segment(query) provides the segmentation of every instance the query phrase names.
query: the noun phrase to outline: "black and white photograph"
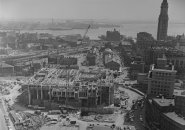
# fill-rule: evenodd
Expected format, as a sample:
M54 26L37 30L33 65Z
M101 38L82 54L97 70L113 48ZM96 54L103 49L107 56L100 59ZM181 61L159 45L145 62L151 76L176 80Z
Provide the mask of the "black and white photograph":
M0 130L185 130L185 13L185 0L0 0Z

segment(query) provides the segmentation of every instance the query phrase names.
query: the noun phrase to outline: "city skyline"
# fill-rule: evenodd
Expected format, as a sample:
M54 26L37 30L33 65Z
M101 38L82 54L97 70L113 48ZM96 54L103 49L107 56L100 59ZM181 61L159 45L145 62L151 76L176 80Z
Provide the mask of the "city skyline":
M52 1L46 0L18 0L14 1L10 0L1 0L1 9L0 18L3 19L43 19L47 18L62 19L108 19L112 20L135 21L158 21L158 16L160 12L160 5L162 0L125 0L68 0L56 0ZM185 0L168 0L169 6L169 22L180 22L185 23L185 17L183 17L183 12L185 12L183 5L185 5Z

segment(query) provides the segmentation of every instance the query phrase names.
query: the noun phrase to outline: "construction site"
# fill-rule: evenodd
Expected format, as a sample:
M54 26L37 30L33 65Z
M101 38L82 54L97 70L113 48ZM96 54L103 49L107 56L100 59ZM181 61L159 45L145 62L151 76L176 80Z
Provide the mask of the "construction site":
M84 130L93 129L110 129L118 130L122 128L126 129L135 130L134 126L124 126L124 113L130 110L132 105L131 101L136 99L141 96L134 93L134 99L130 97L132 93L131 91L125 92L125 89L119 89L126 83L124 79L127 75L127 71L124 66L118 53L114 50L108 47L106 47L104 42L94 41L89 41L88 46L83 42L90 26L88 26L82 39L78 41L77 46L65 48L32 51L21 55L6 56L1 64L3 75L7 74L8 78L4 77L2 79L3 83L2 84L1 94L3 95L2 105L6 113L4 117L8 128L19 130L26 129L42 130L73 129ZM16 77L18 76L23 76L20 78Z
M91 70L92 71L86 71L74 69L70 69L50 68L42 68L41 70L32 77L23 85L22 89L27 89L29 102L26 103L29 105L39 105L39 107L44 107L48 109L55 109L59 107L59 105L54 105L55 103L59 104L72 106L76 108L81 107L96 107L99 105L103 105L107 106L113 104L114 86L112 82L104 76L105 79L99 80L100 79L105 75L105 72L99 72Z

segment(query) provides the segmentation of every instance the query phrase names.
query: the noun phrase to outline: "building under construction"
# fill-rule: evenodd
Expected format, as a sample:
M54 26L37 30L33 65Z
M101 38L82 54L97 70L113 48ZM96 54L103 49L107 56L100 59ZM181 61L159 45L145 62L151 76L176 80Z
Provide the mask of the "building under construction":
M100 105L107 106L113 104L114 87L113 83L109 79L104 76L104 79L102 79L103 72L99 71L84 71L76 69L72 69L50 68L43 68L37 73L27 81L23 87L24 89L25 87L28 92L28 98L29 100L28 105L39 105L39 106L48 108L53 109L59 106L60 105L64 105L71 106L79 108L80 107L96 107Z

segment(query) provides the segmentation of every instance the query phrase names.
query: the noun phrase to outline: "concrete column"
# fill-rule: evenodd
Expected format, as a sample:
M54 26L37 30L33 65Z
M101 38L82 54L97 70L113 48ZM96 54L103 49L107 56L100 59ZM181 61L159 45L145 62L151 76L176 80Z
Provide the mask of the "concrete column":
M27 104L31 105L31 95L30 90L30 86L28 84L28 93L29 103Z
M43 100L43 86L41 84L41 100Z
M14 66L13 68L13 77L14 75Z
M38 85L37 88L37 99L39 99L38 94Z
M59 97L60 97L57 92L58 100L59 102Z
M109 89L109 104L110 106L110 101L111 97L110 94L111 94L110 90L110 86Z
M49 86L49 100L51 100L51 86Z

